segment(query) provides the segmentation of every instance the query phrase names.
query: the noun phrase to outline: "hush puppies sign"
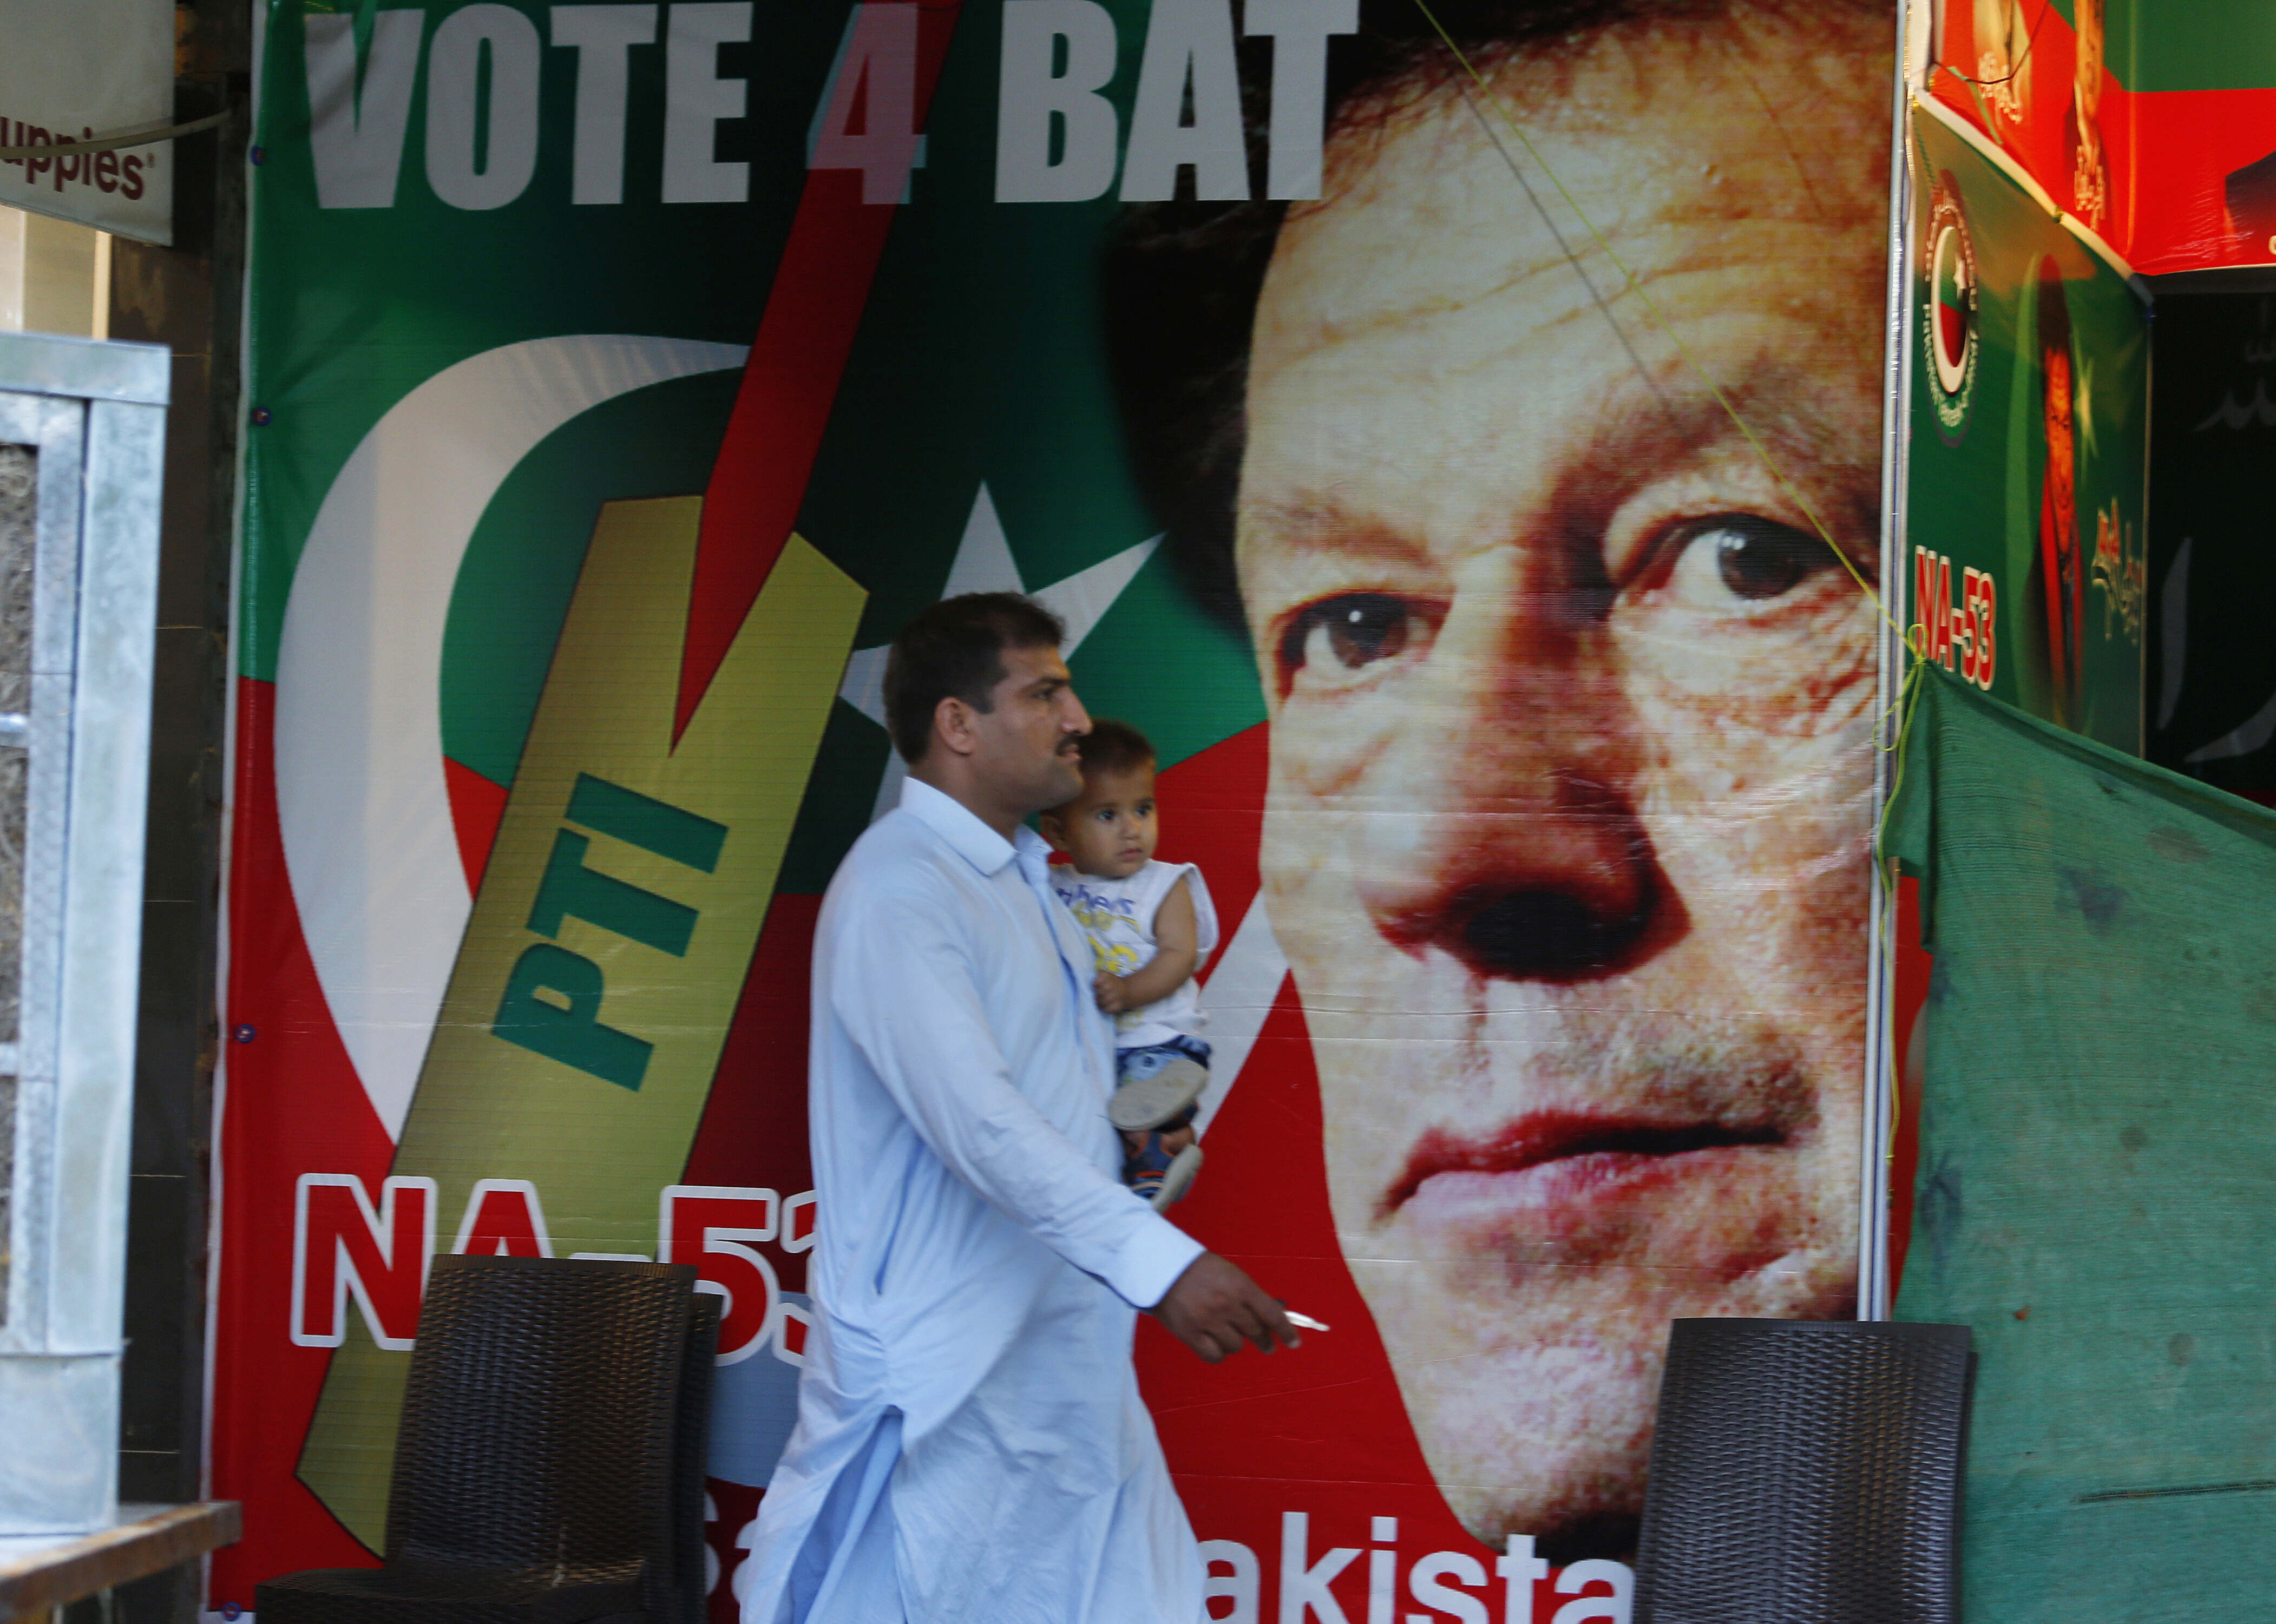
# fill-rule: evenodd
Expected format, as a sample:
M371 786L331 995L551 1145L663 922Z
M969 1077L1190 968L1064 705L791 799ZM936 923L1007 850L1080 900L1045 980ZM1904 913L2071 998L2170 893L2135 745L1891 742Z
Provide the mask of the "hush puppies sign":
M1143 728L1161 752L1162 855L1202 865L1228 928L1203 988L1214 1048L1206 1171L1177 1219L1334 1327L1294 1358L1199 1367L1142 1325L1141 1374L1207 1558L1218 1619L1623 1620L1665 1324L1682 1315L1847 1316L1857 1296L1878 620L1858 583L1877 579L1889 24L1878 7L1641 0L998 0L937 4L398 5L360 18L308 0L271 3L254 198L254 404L242 627L215 1474L256 1532L214 1567L216 1605L278 1570L373 1559L415 1286L435 1248L692 1261L732 1305L711 1451L712 1607L725 1624L750 1519L789 1423L803 1341L805 1252L831 1223L804 1161L805 960L816 899L846 846L898 793L877 694L882 645L915 608L965 589L1029 589L1062 614L1084 702Z

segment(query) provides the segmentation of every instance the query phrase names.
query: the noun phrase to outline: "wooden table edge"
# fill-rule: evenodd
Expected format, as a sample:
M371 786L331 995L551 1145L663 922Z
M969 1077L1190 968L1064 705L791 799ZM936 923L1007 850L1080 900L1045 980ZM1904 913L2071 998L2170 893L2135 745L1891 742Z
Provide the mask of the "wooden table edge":
M9 1554L8 1546L27 1543L17 1537L0 1539L0 1620L40 1612L163 1571L235 1541L241 1534L240 1508L233 1500L173 1505L122 1504L118 1523L85 1535L64 1536L24 1554Z

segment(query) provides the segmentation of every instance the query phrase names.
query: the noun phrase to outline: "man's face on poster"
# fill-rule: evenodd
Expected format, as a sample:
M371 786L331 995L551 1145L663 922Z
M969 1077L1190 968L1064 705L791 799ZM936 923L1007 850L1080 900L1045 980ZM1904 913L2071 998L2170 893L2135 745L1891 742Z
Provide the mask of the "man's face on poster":
M1263 869L1273 926L1293 965L1319 1066L1333 1215L1438 1482L1477 1535L1538 1534L1557 1559L1625 1548L1637 1512L1666 1322L1692 1315L1838 1317L1855 1311L1877 617L1809 515L1870 574L1876 554L1886 115L1885 25L1741 12L1717 23L1635 26L1500 66L1492 89L1761 443L1779 478L1536 169L1545 219L1452 83L1341 113L1330 141L1326 194L1282 227L1255 320L1236 558L1273 725Z
M2067 345L2059 345L2045 351L2043 405L2049 471L2047 490L2059 544L2066 555L2075 546L2074 414L2070 358Z

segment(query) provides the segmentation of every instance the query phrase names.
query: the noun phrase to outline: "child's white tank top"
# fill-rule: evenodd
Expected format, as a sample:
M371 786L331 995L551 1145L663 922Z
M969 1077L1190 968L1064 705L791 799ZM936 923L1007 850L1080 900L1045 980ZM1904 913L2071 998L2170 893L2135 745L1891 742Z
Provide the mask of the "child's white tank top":
M1210 896L1197 866L1151 861L1124 880L1100 878L1062 865L1051 870L1053 888L1090 941L1098 969L1124 976L1150 962L1158 952L1153 926L1162 901L1179 879L1184 878L1195 912L1199 953L1196 975L1218 944L1218 924ZM1165 998L1116 1016L1116 1044L1120 1049L1146 1047L1180 1035L1199 1036L1205 1026L1197 979L1191 975Z

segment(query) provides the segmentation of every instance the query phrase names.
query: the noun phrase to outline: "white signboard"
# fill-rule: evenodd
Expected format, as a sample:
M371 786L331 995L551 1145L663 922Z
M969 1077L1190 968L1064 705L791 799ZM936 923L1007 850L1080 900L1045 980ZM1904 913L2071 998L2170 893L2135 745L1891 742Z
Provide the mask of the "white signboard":
M49 146L168 126L173 115L173 0L0 0L0 150ZM0 158L0 202L159 244L171 240L173 151L168 140L98 152Z

